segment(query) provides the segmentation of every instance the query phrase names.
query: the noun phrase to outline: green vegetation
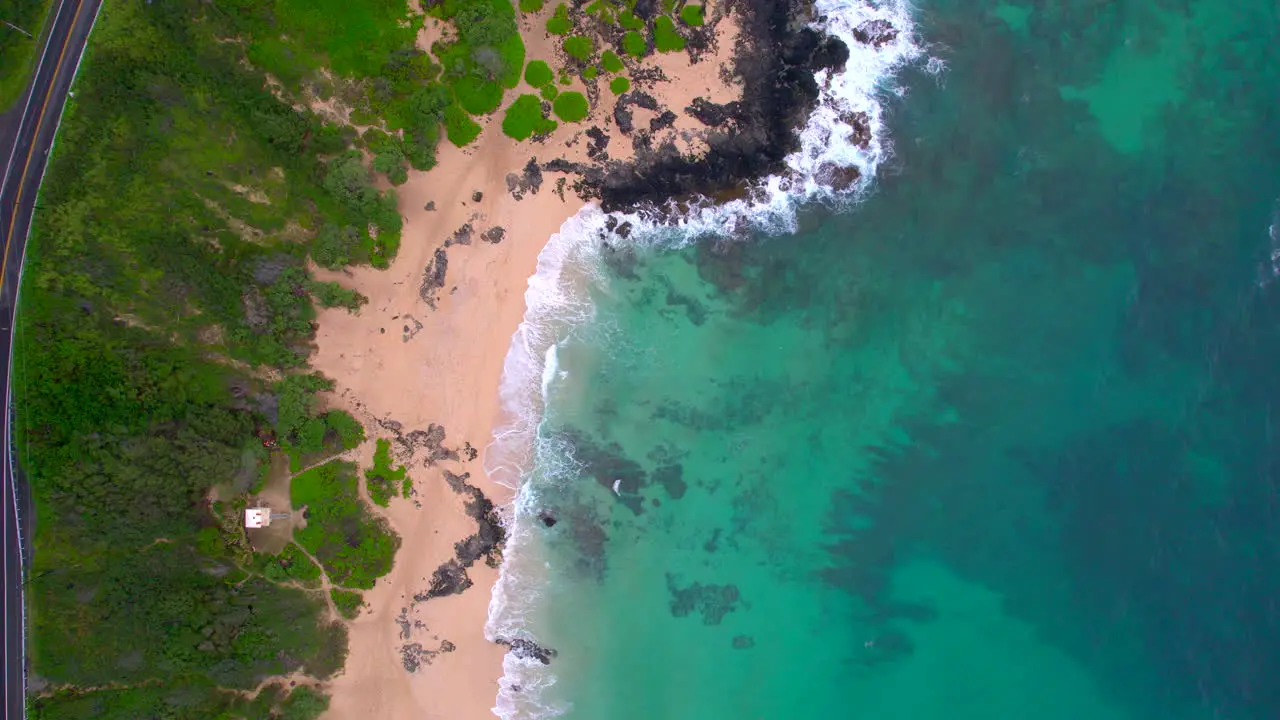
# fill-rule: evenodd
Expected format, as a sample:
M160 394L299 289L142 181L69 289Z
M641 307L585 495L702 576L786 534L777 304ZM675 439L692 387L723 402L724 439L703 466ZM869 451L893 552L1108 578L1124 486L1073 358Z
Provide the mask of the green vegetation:
M677 33L674 22L668 15L658 16L654 23L654 39L655 47L658 51L663 53L680 51L684 49L686 44L684 38Z
M607 50L602 53L601 60L601 66L606 72L615 73L621 72L624 68L624 64L618 55L613 50Z
M541 89L539 94L543 100L553 101L560 92L554 84L548 84Z
M388 506L390 498L400 493L403 484L407 476L407 468L403 467L393 468L390 453L390 441L379 437L376 444L373 468L366 471L366 488L371 499L374 503L384 507Z
M575 35L566 38L562 43L562 48L567 55L583 62L588 62L594 54L595 50L594 40L587 36Z
M363 427L345 411L335 410L321 413L314 393L332 389L332 383L317 375L290 375L274 385L278 399L276 434L279 445L289 455L291 468L296 471L307 465L360 444L364 439Z
M446 131L449 141L458 147L463 147L474 141L483 128L457 106L453 105L447 108L445 116L446 120Z
M61 690L49 695L37 697L31 701L30 712L33 720L93 719L98 720L136 720L140 718L162 718L178 720L232 719L255 720L316 720L328 707L328 698L305 685L299 685L289 692L279 683L268 684L251 699L240 693L223 690L207 679L195 677L180 685L162 683L132 688L104 689L91 691Z
M524 140L536 134L540 135L552 132L558 125L555 121L546 117L543 111L541 102L537 96L530 94L522 94L507 109L502 125L503 133L517 140Z
M644 36L641 32L633 30L625 33L622 39L622 48L626 54L636 58L640 58L644 56L648 50L648 45Z
M241 520L248 493L265 479L271 445L277 442L296 470L363 443L364 430L351 414L322 408L316 396L332 384L307 370L317 305L358 309L365 301L357 292L308 276L307 256L326 269L364 263L385 268L399 247L401 223L395 191L380 191L373 178L403 183L410 168L432 168L442 136L461 145L474 141L480 126L466 114L491 112L519 81L525 58L510 0L447 0L430 8L458 30L426 54L413 46L422 18L410 16L404 0L165 0L112 0L103 7L46 173L28 250L14 356L15 440L37 507L30 595L33 673L64 689L32 701L32 715L42 718L314 718L328 703L311 689L272 686L251 699L246 693L270 676L301 672L323 680L346 660L345 627L327 621L320 567L338 584L362 589L390 568L398 541L358 498L355 469L334 461L303 473L294 482L295 501L308 505L308 523L277 556L252 553ZM332 125L296 101L304 90L335 101L369 132ZM17 45L0 38L6 83ZM46 1L18 0L21 8L47 7ZM115 688L82 693L67 688Z
M339 615L348 620L353 620L358 616L363 604L361 592L334 588L330 590L330 596Z
M574 91L567 91L559 94L553 104L553 110L559 118L567 122L578 122L586 118L589 113L589 105L587 99L581 93Z
M547 20L546 25L546 29L550 34L563 36L568 34L572 28L572 23L568 15L568 6L561 2L556 8L552 17Z
M341 307L353 312L358 311L360 307L368 302L368 298L354 290L346 288L336 282L330 281L323 282L315 281L307 281L307 289L321 306L327 308Z
M364 166L344 185L333 165L355 138L269 93L262 73L244 64L244 47L218 40L239 33L227 16L196 0L118 0L103 7L46 173L28 251L14 357L15 439L38 512L29 582L33 671L57 686L123 688L89 693L60 692L32 701L35 717L216 717L267 676L302 671L320 679L336 672L346 657L345 629L327 622L322 598L301 586L313 572L300 563L277 569L301 573L279 583L253 567L237 517L245 492L261 478L268 411L280 401L281 388L261 379L269 372L291 377L309 355L314 309L304 265L309 239L324 226L362 228L366 209L352 201L372 189ZM352 238L330 231L325 240L349 262L374 256L374 238L359 230ZM320 425L340 443L355 421L326 414ZM215 484L229 503L207 502ZM267 709L281 710L283 695Z
M529 63L525 70L525 79L526 83L535 88L540 88L547 85L553 81L554 75L550 67L545 61L539 60L534 60Z
M683 7L680 11L679 15L681 20L687 25L691 27L698 27L703 25L705 21L704 16L704 6L690 4Z
M307 527L295 530L295 537L300 545L319 561L331 582L351 588L371 589L376 579L390 571L400 540L359 498L355 468L351 463L334 460L295 476L291 484L291 502L295 512L306 508Z
M276 556L260 554L254 557L255 566L253 569L261 572L265 578L274 582L283 582L294 581L306 587L320 587L321 568L295 543L291 542Z
M620 76L614 78L609 85L611 91L616 95L620 95L629 91L632 82L626 77Z
M4 25L0 25L0 111L7 110L21 95L30 79L35 66L39 39L51 5L51 0L8 0L0 14L0 19L24 29L29 36Z
M520 0L519 4L519 8L522 12L533 13L540 11L544 5L544 0Z
M596 66L589 66L583 69L582 76L584 80L592 80L598 76L599 70Z
M624 30L631 31L642 31L645 27L644 20L635 15L631 9L624 9L618 16L618 23Z
M323 603L310 592L278 585L258 576L246 577L225 562L199 556L188 545L159 543L149 548L113 556L109 564L80 565L73 570L56 571L59 593L44 592L34 614L34 631L40 640L35 657L42 677L56 683L92 684L156 682L191 685L205 678L223 688L252 688L261 678L301 669L320 678L336 672L345 657L345 630L339 625L318 625ZM73 547L56 547L45 553L67 562L76 561ZM42 576L32 582L47 583Z

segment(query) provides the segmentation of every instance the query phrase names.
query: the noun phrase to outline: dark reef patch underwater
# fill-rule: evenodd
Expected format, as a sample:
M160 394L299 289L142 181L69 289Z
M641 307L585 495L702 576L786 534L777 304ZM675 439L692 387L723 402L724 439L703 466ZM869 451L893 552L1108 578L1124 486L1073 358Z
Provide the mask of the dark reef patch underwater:
M547 399L504 570L502 634L557 649L551 664L509 658L503 701L506 717L762 719L839 717L914 720L974 719L1269 720L1280 717L1280 417L1280 229L1280 16L1271 0L1152 0L1020 2L921 0L911 13L925 55L896 73L902 93L882 92L885 136L895 147L861 204L843 213L809 211L797 233L727 242L622 241L563 261L559 320L531 334L549 340L538 385Z

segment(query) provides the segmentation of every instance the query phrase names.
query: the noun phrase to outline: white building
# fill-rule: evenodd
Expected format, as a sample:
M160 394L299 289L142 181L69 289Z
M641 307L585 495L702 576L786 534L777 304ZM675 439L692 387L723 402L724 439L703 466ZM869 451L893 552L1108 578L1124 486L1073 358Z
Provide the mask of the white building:
M245 512L245 526L250 529L266 527L270 525L271 519L271 512L269 508L262 507L258 508L247 508Z

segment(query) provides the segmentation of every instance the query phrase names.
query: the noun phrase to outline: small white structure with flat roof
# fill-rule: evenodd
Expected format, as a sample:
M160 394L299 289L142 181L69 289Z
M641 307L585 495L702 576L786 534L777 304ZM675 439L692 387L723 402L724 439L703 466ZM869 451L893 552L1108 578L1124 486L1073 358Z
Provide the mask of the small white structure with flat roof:
M245 511L245 527L251 529L268 527L271 524L272 514L269 508L261 507L257 508L247 508Z

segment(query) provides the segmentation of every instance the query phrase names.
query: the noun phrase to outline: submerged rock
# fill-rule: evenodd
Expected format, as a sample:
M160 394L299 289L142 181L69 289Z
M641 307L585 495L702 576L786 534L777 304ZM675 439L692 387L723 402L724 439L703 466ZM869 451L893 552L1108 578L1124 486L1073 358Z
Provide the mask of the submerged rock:
M670 610L673 617L684 617L696 612L702 615L703 625L718 625L726 614L736 610L740 597L739 589L734 585L706 585L696 582L686 588L678 588L672 575L667 576L668 589L671 594Z
M554 649L544 648L529 640L524 639L508 640L500 638L494 641L495 643L509 648L509 653L519 658L534 659L545 665L549 665L551 661L558 654Z

